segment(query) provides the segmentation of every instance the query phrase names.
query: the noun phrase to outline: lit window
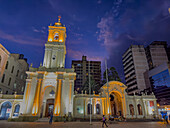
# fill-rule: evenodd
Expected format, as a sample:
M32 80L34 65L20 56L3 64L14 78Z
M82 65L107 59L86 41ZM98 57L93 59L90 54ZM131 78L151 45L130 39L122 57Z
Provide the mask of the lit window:
M77 66L81 66L81 64L77 64Z
M14 86L14 88L15 90L17 85L15 81Z

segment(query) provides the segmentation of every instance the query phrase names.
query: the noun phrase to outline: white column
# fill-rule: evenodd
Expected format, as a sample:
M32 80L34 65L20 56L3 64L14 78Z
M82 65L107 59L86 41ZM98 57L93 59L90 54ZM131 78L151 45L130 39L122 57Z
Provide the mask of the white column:
M29 94L28 103L26 107L27 107L26 113L29 114L33 113L32 112L32 108L34 100L36 88L37 86L37 76L33 76L31 83L30 93Z
M135 117L138 117L138 114L136 101L136 97L134 95L134 107L135 113Z
M20 113L25 114L26 112L26 107L28 106L26 106L28 102L27 97L28 99L29 95L28 92L29 94L29 89L31 85L31 79L26 79L26 84L23 98L23 103L22 101L20 108L21 106L20 111Z
M155 112L155 116L158 117L159 116L158 113L157 103L155 99L154 101Z

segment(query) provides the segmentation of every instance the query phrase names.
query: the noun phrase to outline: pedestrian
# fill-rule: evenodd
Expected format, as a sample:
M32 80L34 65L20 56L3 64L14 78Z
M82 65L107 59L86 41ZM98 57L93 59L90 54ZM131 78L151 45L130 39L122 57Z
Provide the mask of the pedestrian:
M66 113L64 116L64 124L66 121Z
M108 127L106 123L106 119L104 115L103 116L102 122L103 120L103 122L102 126L103 128L105 123L106 127Z
M168 116L166 114L165 116L165 120L167 123L168 124L169 124L168 120Z
M166 121L165 120L165 116L167 115L163 115L163 119L164 125Z
M52 123L53 117L53 113L51 111L50 116L49 124L51 125Z

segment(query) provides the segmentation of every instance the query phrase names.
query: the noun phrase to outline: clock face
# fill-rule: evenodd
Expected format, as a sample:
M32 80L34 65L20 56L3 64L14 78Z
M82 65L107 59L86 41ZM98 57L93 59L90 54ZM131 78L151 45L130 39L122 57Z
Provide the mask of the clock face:
M55 33L54 38L54 40L58 40L59 38L59 34L57 33Z

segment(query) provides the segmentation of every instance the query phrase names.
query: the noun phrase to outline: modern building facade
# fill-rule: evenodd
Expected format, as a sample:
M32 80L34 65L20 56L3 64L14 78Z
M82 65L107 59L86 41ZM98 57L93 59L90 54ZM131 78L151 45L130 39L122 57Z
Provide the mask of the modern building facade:
M91 113L93 119L101 119L102 115L106 115L108 119L110 115L111 116L123 116L126 118L158 118L156 99L154 95L147 95L143 94L142 96L129 96L126 92L127 86L120 82L116 81L111 81L101 87L101 93L97 94L89 95L86 91L80 94L74 93L74 81L76 77L76 73L74 72L74 68L68 69L64 68L65 60L65 51L66 27L60 23L60 17L59 21L54 24L49 26L49 35L45 47L44 63L37 68L30 66L29 71L25 72L27 73L26 86L25 90L24 95L19 95L15 93L14 95L4 94L0 94L0 118L5 119L9 118L16 121L34 121L38 119L38 118L47 117L50 113L54 115L54 121L61 121L63 116L65 115L72 118L77 118L88 119Z
M89 75L89 70L90 68L90 73L91 79L93 79L94 80L96 85L99 86L100 86L101 82L101 61L95 61L89 60L88 62L86 56L82 56L82 60L74 60L72 61L72 65L74 68L77 75L76 76L75 85L74 89L77 91L79 91L88 79Z
M152 89L152 90L154 93L160 106L165 105L170 105L170 63L165 63L153 69L148 72L148 76L150 80L150 83L149 83Z
M145 48L146 52L146 56L148 61L149 69L153 69L153 68L158 66L164 63L168 62L168 56L167 56L168 54L166 50L167 48L167 42L163 41L155 41L153 42Z
M127 90L128 94L138 93L142 90L146 88L144 75L142 74L148 69L149 69L145 52L144 46L142 45L131 45L128 50L124 53L123 58L123 64L125 77L127 88L128 86Z
M0 78L0 91L2 91L2 93L9 94L14 94L16 91L19 94L23 94L24 92L26 80L26 71L28 70L28 66L27 59L25 59L23 54L10 54L3 46L3 52L0 52L0 55L2 59L1 66L2 67L1 74L2 74Z
M148 71L164 63L167 63L168 61L168 55L169 55L168 51L167 42L163 41L155 41L153 42L145 48L144 47L143 45L134 45L130 46L128 50L124 53L123 58L123 64L125 77L126 83L128 87L127 92L128 90L128 94L136 93L140 93L140 92L148 89L151 88L149 84L149 79L147 75L147 71Z

